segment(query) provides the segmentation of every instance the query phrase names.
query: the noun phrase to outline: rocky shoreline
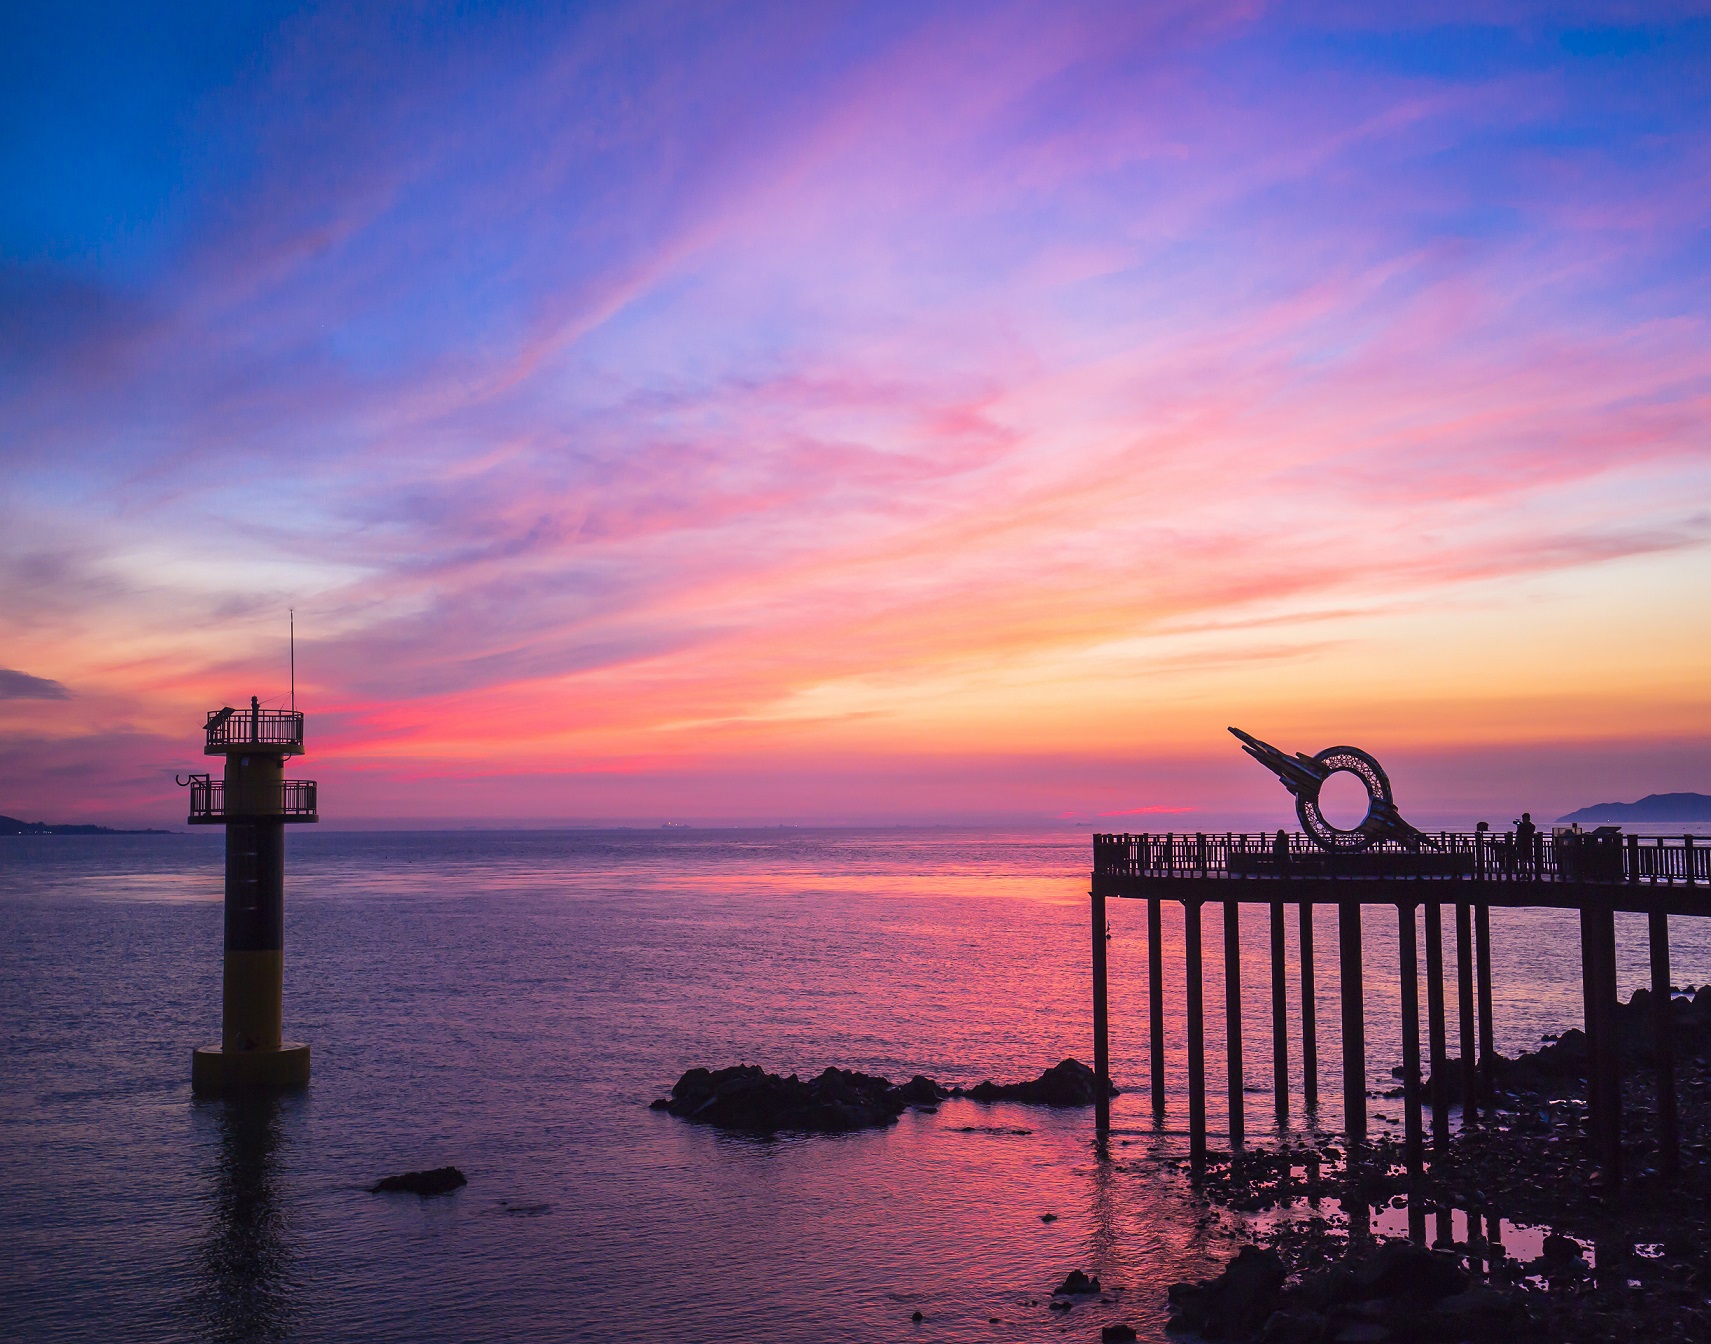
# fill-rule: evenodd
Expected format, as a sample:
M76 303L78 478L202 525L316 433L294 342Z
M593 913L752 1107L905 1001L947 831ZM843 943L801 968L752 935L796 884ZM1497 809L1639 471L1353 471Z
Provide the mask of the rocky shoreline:
M986 1080L970 1088L947 1087L920 1074L899 1085L883 1077L830 1067L809 1080L767 1073L758 1066L735 1066L715 1071L695 1067L681 1075L668 1097L651 1102L651 1108L697 1123L752 1133L799 1132L836 1133L893 1125L910 1107L931 1112L941 1101L960 1096L979 1102L1009 1101L1057 1107L1087 1106L1095 1102L1096 1084L1091 1068L1069 1057L1032 1080L1002 1085Z
M1305 1143L1212 1154L1198 1189L1207 1201L1247 1223L1252 1239L1221 1278L1172 1288L1173 1330L1207 1339L1295 1344L1446 1340L1563 1342L1711 1340L1711 1013L1711 986L1672 997L1681 1141L1681 1170L1668 1178L1657 1170L1650 994L1642 989L1617 1012L1622 1055L1625 1182L1611 1191L1590 1158L1585 1127L1585 1039L1574 1030L1514 1060L1493 1060L1494 1093L1480 1121L1428 1156L1426 1175L1411 1183L1399 1141L1373 1141L1353 1167L1339 1144ZM1405 1225L1421 1245L1351 1229L1346 1210L1365 1210L1368 1227L1376 1217Z

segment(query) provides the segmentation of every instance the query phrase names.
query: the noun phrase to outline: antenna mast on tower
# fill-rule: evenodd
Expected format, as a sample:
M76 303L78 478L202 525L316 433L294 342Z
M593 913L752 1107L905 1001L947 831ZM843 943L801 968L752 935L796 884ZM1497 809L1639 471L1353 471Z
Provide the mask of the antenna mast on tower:
M290 702L292 711L295 712L295 668L294 645L294 609L289 609L289 617Z

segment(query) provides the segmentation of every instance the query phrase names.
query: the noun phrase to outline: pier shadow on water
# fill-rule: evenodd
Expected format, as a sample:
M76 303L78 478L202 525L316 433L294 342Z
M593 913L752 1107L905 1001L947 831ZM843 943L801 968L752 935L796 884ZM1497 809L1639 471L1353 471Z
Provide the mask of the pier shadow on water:
M218 1133L209 1178L205 1231L193 1272L191 1313L200 1338L216 1343L284 1340L290 1335L294 1314L293 1264L297 1258L283 1186L283 1158L301 1098L262 1095L197 1103L201 1119L212 1123Z

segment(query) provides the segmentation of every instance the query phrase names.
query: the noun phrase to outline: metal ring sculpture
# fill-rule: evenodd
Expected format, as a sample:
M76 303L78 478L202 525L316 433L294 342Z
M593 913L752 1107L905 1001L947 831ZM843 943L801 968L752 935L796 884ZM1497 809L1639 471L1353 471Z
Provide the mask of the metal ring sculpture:
M1275 774L1296 799L1297 813L1308 836L1322 851L1357 853L1381 841L1391 841L1415 850L1429 841L1397 812L1387 774L1372 755L1351 746L1329 747L1311 756L1299 752L1292 757L1236 728L1228 730L1242 742L1244 751ZM1319 804L1320 791L1325 781L1338 771L1353 774L1366 788L1368 804L1365 816L1355 828L1346 830L1330 825Z
M1310 788L1296 793L1296 809L1305 831L1320 848L1333 851L1357 851L1366 849L1380 837L1369 829L1376 818L1388 813L1394 815L1395 807L1388 777L1375 758L1362 750L1347 746L1336 746L1317 752L1312 759L1325 768L1325 775ZM1320 790L1331 775L1340 772L1354 775L1366 789L1368 804L1362 820L1353 828L1346 830L1333 826L1325 816L1320 805Z

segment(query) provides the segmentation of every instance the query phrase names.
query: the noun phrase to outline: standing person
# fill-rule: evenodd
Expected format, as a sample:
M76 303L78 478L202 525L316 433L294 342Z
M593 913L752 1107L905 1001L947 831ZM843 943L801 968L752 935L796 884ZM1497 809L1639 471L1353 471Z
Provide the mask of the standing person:
M1276 833L1272 848L1272 852L1279 868L1286 868L1289 861L1290 849L1287 834L1280 828Z
M1529 812L1524 812L1516 825L1516 842L1518 854L1518 866L1520 871L1529 873L1536 871L1537 850L1537 829L1531 820Z

